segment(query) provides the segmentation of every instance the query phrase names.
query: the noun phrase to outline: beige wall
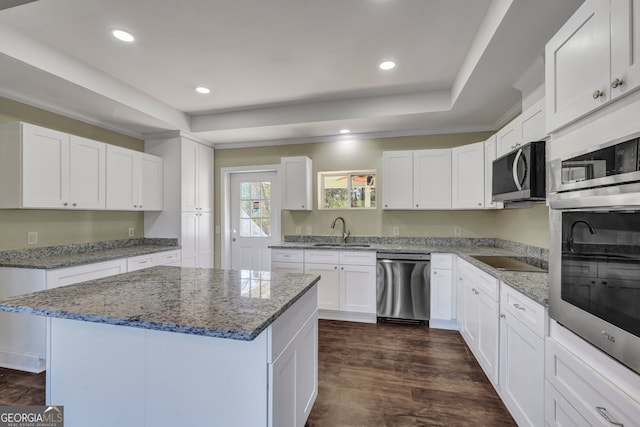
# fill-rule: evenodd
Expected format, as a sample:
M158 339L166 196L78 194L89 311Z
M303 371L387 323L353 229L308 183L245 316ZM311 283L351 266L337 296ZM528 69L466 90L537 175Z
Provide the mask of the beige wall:
M302 233L306 234L307 226L311 226L313 235L338 235L329 225L337 215L343 216L352 235L369 236L391 236L393 226L399 226L401 236L425 236L452 237L455 225L461 227L462 237L495 237L547 248L548 244L548 215L545 204L541 204L529 209L512 209L500 211L384 211L380 209L364 211L320 211L316 209L310 212L283 211L282 216L282 235L295 234L296 226L302 226ZM487 139L491 132L373 139L360 139L331 142L250 148L215 150L216 183L215 200L215 223L220 226L220 169L224 167L277 164L283 156L308 155L313 161L313 175L314 207L317 207L317 172L322 171L358 169L375 169L381 173L382 151L412 149L453 147ZM216 265L220 265L220 235L216 234Z
M16 249L74 243L102 241L128 238L128 227L134 227L136 237L143 237L143 213L137 212L75 211L47 210L10 210L0 209L0 250ZM0 123L22 121L58 130L92 139L141 151L143 147L143 141L76 120L70 119L53 113L0 97ZM38 245L27 245L26 238L29 231L38 231Z

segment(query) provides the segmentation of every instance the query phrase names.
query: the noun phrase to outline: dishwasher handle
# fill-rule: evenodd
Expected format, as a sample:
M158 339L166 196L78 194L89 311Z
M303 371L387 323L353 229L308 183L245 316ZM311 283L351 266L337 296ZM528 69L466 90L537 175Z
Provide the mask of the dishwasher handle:
M377 260L380 262L401 262L405 261L409 262L420 261L430 261L430 254L418 253L377 253Z

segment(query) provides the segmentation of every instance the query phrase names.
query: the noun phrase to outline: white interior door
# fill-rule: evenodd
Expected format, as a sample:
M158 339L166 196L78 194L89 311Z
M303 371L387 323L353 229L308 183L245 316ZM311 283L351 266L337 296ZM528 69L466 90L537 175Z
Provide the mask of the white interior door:
M270 270L270 251L268 246L280 242L280 203L276 172L256 172L252 173L236 173L231 176L230 184L231 188L230 196L231 254L231 268L235 269L256 270Z

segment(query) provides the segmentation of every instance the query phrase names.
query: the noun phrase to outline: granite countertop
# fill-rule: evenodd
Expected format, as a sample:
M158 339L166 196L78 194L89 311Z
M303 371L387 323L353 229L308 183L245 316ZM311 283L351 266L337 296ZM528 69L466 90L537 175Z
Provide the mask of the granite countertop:
M0 311L16 312L101 323L198 335L249 341L254 339L319 280L320 276L297 273L285 273L204 269L159 266L138 271L0 300Z
M455 254L484 271L501 280L508 285L540 304L548 307L549 290L547 272L527 272L505 271L495 269L486 264L471 257L471 255L531 256L537 258L541 257L541 251L525 248L521 252L519 248L489 246L496 239L479 239L474 243L487 246L477 246L473 244L455 245L457 239L449 239L443 238L431 243L424 244L418 243L399 244L395 243L355 243L351 245L337 246L316 246L314 242L283 242L269 247L275 249L351 250L362 251L371 251L393 253L450 253ZM365 244L369 246L361 246Z
M164 239L143 238L139 239L131 239L57 246L20 250L0 251L0 267L28 268L33 269L57 269L138 256L167 251L180 249L176 239Z

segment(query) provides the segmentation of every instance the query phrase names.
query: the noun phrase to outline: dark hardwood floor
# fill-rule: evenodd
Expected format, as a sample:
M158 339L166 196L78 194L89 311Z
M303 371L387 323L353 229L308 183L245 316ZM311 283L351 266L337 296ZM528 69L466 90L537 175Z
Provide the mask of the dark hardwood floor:
M514 421L458 332L432 329L420 326L387 323L367 324L321 320L319 330L319 387L318 398L307 422L308 427L345 426L516 426Z
M388 324L367 324L321 320L319 324L319 394L308 421L307 427L392 426L509 426L516 425L458 332L429 329L423 326ZM0 368L0 406L24 405L43 405L45 401L45 374L32 374Z

